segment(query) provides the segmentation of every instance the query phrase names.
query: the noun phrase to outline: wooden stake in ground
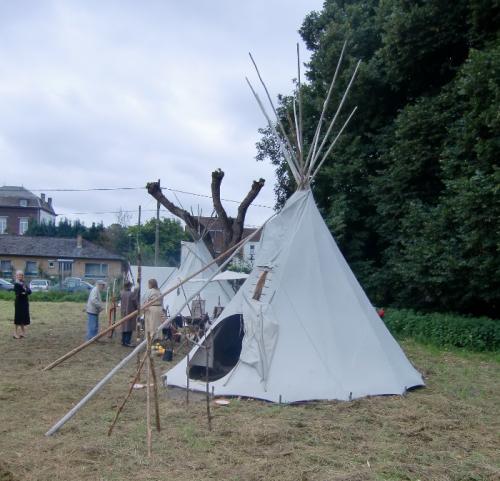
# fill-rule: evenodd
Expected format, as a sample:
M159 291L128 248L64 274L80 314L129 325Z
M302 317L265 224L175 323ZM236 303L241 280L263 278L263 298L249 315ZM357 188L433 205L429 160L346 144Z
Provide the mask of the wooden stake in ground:
M129 390L121 405L118 408L113 421L108 431L108 436L111 436L112 432L121 412L123 411L124 407L128 400L132 392L133 392L134 386L137 383L140 376L140 373L147 358L147 351L142 358L140 364L134 377L130 385Z
M188 350L186 357L187 361L186 368L186 408L188 408L189 404L189 376L190 362L189 351L190 347L188 343L186 341L186 343Z
M152 434L151 423L150 400L150 375L151 365L150 361L151 351L151 338L148 332L147 337L147 344L146 353L148 360L146 368L146 389L146 416L147 438L147 447L148 457L151 457L152 453Z
M154 364L153 358L150 351L146 348L146 352L142 358L140 364L136 373L131 383L127 394L121 404L118 408L113 421L108 431L108 436L111 436L112 432L121 412L123 411L125 405L130 397L135 385L138 381L141 372L145 362L148 361L150 364L153 381L154 394L155 410L156 423L157 431L161 430L160 422L158 392L157 385L158 387Z
M157 432L161 431L160 419L159 410L158 385L157 380L155 369L154 361L152 353L150 353L149 360L150 368L153 382L154 396L155 413L156 423ZM148 337L150 338L150 333L148 333ZM151 344L151 339L150 342Z
M209 381L209 359L210 349L209 345L210 341L206 336L205 340L206 362L206 402L207 416L208 428L210 432L212 429L211 419L210 404Z
M187 323L184 327L185 338L185 342L184 342L187 352L186 376L186 409L189 405L189 368L190 370L189 361L190 361L189 354L190 347L189 342L188 336L189 330ZM181 288L184 295L191 318L191 323L193 320L193 316L191 308L189 304L187 296L183 286Z

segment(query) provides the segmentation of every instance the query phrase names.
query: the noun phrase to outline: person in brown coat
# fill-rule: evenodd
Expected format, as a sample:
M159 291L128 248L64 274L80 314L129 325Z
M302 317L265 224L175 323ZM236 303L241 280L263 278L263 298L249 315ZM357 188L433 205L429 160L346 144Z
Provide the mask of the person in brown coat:
M139 301L137 289L132 292L132 283L128 281L125 281L123 290L121 292L121 316L122 318L131 313L137 310ZM133 332L135 331L136 327L137 316L134 316L122 324L122 345L126 347L134 347L131 341Z

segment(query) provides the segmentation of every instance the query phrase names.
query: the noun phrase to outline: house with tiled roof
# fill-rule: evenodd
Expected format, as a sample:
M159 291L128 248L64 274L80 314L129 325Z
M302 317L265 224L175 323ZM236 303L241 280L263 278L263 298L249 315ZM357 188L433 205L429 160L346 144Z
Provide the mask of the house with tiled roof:
M86 240L79 236L75 238L43 237L37 237L4 234L0 236L0 277L11 279L17 270L23 271L28 278L39 277L49 278L60 281L68 277L78 277L89 281L101 279L108 280L118 278L122 276L124 261L122 257L109 251L104 248Z
M47 222L55 222L56 216L52 203L52 197L46 198L43 192L39 197L23 187L19 186L2 186L0 189L0 234L11 234L22 235L27 231L30 220L34 220L40 223Z
M200 216L197 219L206 229L212 240L216 256L223 252L224 244L223 234L224 232L224 228L222 220L216 217L208 217ZM252 267L260 242L260 231L251 240L245 244L241 252L236 256L239 261L248 264ZM254 233L258 229L249 227L244 227L242 237L243 239Z

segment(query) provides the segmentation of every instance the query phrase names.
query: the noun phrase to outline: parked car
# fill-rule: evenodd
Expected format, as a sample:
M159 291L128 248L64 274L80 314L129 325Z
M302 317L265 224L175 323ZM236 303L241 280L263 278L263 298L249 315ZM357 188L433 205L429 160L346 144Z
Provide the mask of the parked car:
M63 282L59 289L67 292L90 291L93 287L93 285L87 282L75 277L67 277Z
M9 291L13 291L14 289L14 285L10 282L4 279L1 279L0 277L0 290Z
M48 291L50 287L50 284L48 280L44 279L32 279L29 286L32 291L32 292L43 291Z

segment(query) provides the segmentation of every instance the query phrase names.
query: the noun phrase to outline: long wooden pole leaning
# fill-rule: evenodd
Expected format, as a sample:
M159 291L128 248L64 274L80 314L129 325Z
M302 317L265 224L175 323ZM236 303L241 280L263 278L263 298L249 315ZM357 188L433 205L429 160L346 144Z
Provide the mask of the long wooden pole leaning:
M145 303L137 310L127 315L108 328L103 330L91 339L85 342L67 353L43 368L43 372L51 369L73 356L105 335L113 329L115 329L128 320L134 317L140 311L150 306L158 300L156 299L161 299L204 271L229 255L248 241L248 237L254 236L261 228L239 242L221 254L215 259L194 273L190 275L169 289L168 289L159 296Z
M141 350L145 347L146 341L144 340L139 344L124 358L116 365L75 405L45 433L45 436L51 436L56 432L82 408L96 393L100 391L105 384ZM274 214L258 229L237 244L220 255L214 262L228 256L218 268L201 287L197 292L190 297L189 302L201 291L230 260L236 253L236 251L253 238L276 214ZM184 307L184 304L177 312L172 315L173 319ZM161 329L167 322L166 320L157 330ZM212 262L203 268L200 272L207 268Z

